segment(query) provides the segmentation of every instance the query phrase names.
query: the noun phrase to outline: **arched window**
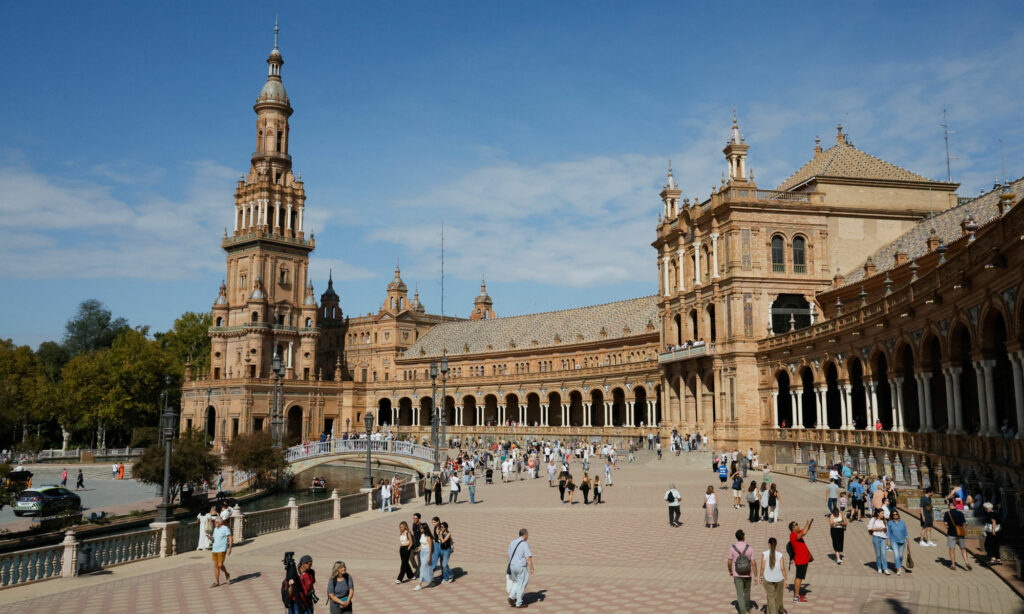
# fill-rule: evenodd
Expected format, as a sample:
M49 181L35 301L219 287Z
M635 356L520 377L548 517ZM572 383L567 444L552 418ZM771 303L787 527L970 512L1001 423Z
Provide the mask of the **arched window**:
M773 272L785 272L784 253L784 238L780 235L774 235L771 240L771 250L772 268Z
M258 313L254 311L251 315L251 320L254 324L255 323L259 321L258 316L259 318Z
M311 328L311 318L306 318L305 321L305 326L307 329Z
M801 236L795 236L792 243L793 267L794 273L806 273L806 240Z

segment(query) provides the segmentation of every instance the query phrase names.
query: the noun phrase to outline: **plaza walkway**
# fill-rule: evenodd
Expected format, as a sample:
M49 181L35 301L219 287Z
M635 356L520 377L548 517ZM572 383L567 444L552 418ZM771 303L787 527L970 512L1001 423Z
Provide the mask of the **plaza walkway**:
M773 476L784 502L782 524L747 524L747 510L733 510L728 491L718 490L706 454L668 456L662 462L645 452L633 466L623 463L601 506L560 505L557 489L548 487L546 479L478 486L478 503L424 507L420 501L391 514L375 512L264 536L236 549L226 563L235 580L231 585L210 589L212 570L208 554L197 553L115 567L101 575L45 582L0 592L0 612L74 611L80 614L143 612L281 612L279 587L283 574L281 561L284 550L313 555L320 595L324 595L332 561L344 560L356 584L355 609L362 612L508 612L504 591L505 548L521 527L528 527L537 570L528 587L528 609L543 612L670 612L735 613L735 594L724 561L735 530L742 527L759 553L771 535L784 544L788 520L816 519L807 541L816 559L808 572L807 604L785 603L790 612L883 613L1015 613L1024 610L1024 602L990 571L975 565L973 572L950 571L937 562L946 556L945 548L911 548L917 565L910 575L884 577L875 573L870 542L863 524L852 523L846 539L847 562L840 567L831 561L823 488L792 477ZM412 583L394 585L398 567L398 521L410 519L414 511L449 522L456 543L451 563L458 580L414 593ZM702 491L713 482L722 500L719 529L705 529L702 520ZM669 528L663 495L669 482L675 482L683 497L682 528ZM759 607L764 604L764 590L755 585L751 594ZM911 535L917 536L918 524L909 520ZM578 463L572 473L582 476ZM316 611L327 611L323 601Z

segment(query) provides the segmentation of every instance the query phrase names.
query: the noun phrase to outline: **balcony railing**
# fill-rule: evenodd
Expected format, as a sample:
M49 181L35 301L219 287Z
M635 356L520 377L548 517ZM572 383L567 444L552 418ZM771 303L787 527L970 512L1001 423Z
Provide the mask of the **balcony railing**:
M784 263L772 263L772 269L774 273L786 273L786 268Z
M712 354L714 353L714 344L709 345L701 345L684 348L681 347L673 349L659 355L658 360L659 364L665 364L680 361Z

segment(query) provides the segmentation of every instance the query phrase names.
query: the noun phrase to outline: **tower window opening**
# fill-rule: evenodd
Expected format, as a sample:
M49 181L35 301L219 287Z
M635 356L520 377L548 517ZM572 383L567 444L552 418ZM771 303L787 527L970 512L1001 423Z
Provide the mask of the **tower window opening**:
M774 235L771 240L771 255L773 272L781 273L785 273L784 252L784 238L780 235Z
M277 134L276 147L277 151L282 152L283 152L283 136L282 132L279 131Z
M793 267L794 273L806 273L806 241L802 236L798 236L793 239L793 245L792 249L793 253Z
M254 324L255 323L259 321L259 316L258 312L253 311L251 315L251 320Z

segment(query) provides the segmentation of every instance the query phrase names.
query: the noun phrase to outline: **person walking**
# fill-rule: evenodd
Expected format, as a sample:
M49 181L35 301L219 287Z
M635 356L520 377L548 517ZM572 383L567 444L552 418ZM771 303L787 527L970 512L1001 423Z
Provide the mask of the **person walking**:
M705 524L706 528L713 528L718 526L718 519L717 498L715 494L713 486L709 485L707 488L705 495L705 502L703 506L705 510Z
M467 488L469 495L470 500L470 504L475 504L476 477L474 472L468 472L465 478L465 484Z
M920 522L921 528L919 539L919 546L926 547L937 546L931 540L931 535L934 524L934 508L932 499L933 493L932 489L928 488L920 499L921 518Z
M881 508L875 508L872 517L868 523L867 530L872 539L876 562L876 569L879 574L884 574L889 575L888 565L886 555L886 547L888 539L887 534L887 525Z
M78 469L78 473L77 473L75 490L77 491L81 490L85 490L84 480L84 476L82 470L83 469Z
M775 523L778 519L778 510L781 502L781 498L779 495L776 483L772 483L769 488L768 499L768 514L770 523Z
M808 567L813 558L810 553L804 539L813 522L813 517L807 523L803 529L800 529L799 525L795 520L789 523L790 536L789 541L793 551L792 559L796 569L794 584L794 602L807 602L806 597L801 594L801 583L805 580Z
M813 457L808 460L808 474L810 483L816 483L816 461Z
M749 510L748 517L748 522L753 523L758 522L760 518L760 494L756 481L752 480L750 483L746 496Z
M352 601L354 594L354 585L351 576L347 573L347 569L345 563L341 561L336 561L333 566L331 574L327 587L327 597L329 602L330 614L345 614L353 612Z
M442 505L442 485L441 478L440 474L435 476L432 489L434 497L434 504L439 506Z
M594 480L592 483L592 487L593 501L595 505L603 503L603 487L600 482L600 480Z
M898 576L902 576L903 563L908 537L908 530L906 524L902 520L898 511L894 508L887 523L887 545L894 551L894 565Z
M680 521L680 495L674 483L670 483L667 491L664 496L664 500L668 502L668 507L669 525L673 527L678 527L683 525Z
M400 571L394 584L400 584L409 579L413 579L415 575L410 565L410 553L412 552L414 544L413 539L413 534L410 530L408 525L405 521L401 521L399 526L400 532Z
M312 568L313 560L310 555L303 555L300 559L297 569L298 578L289 578L288 587L291 603L288 607L288 614L313 614L313 598L316 579L315 572Z
M425 587L429 587L433 581L433 567L431 563L435 546L430 529L425 523L421 523L420 528L420 536L417 550L420 566L419 572L420 576L419 581L413 589L417 591Z
M785 555L777 550L777 540L774 536L768 539L769 550L762 553L761 580L766 592L766 614L782 614L784 610L783 606L784 590L787 579Z
M605 475L605 485L609 486L613 485L612 476L612 467L609 461L606 461L604 469Z
M742 477L737 469L734 467L731 475L733 502L734 509L742 509L742 494L743 482Z
M382 512L392 512L392 497L391 484L382 479L380 482L380 486L379 493L381 506L380 507Z
M449 486L450 490L449 495L449 503L453 504L457 504L458 495L460 491L459 476L457 472L453 472L450 479Z
M950 565L950 570L956 570L956 547L959 546L964 564L965 568L969 571L973 569L969 562L967 557L965 531L966 519L963 512L951 505L949 509L944 513L943 520L947 526L947 546L949 551Z
M829 515L831 514L834 509L838 509L839 489L838 480L830 480L826 487L827 507Z
M584 504L587 505L589 504L589 495L591 488L590 479L587 473L585 471L584 477L581 483L580 488L582 495L584 499Z
M567 480L567 472L563 471L559 478L558 485L560 497L560 501L565 502L565 496Z
M454 576L449 566L450 557L452 552L453 541L447 522L441 522L438 531L438 549L440 553L439 559L442 573L442 583L450 583L454 581Z
M760 508L760 521L767 521L769 518L769 490L767 482L762 482L759 490L760 496L759 504Z
M62 487L66 487L67 483L67 478L68 474L66 468L64 468L62 472L61 485Z
M733 579L737 597L737 607L739 614L747 614L750 608L750 594L752 578L756 583L758 576L757 564L754 558L753 548L745 542L745 535L743 530L737 530L735 536L737 541L731 547L728 554L727 563L728 570Z
M221 518L218 516L213 520L215 527L212 534L212 558L214 566L215 581L210 588L214 588L220 585L220 573L223 572L226 582L230 585L230 575L224 564L226 556L230 554L232 549L232 537L230 528L226 526Z
M555 486L555 480L556 466L553 458L551 458L548 464L548 473L549 487Z
M114 462L111 467L112 471L112 477L113 479L117 479L118 473L118 463Z
M983 532L985 537L984 541L984 545L989 566L996 565L1001 565L1000 539L1001 527L999 520L999 515L994 509L994 505L990 502L986 502L982 504L985 511L985 521Z
M845 534L847 526L847 519L841 512L839 508L834 508L832 513L829 517L831 541L837 565L843 563L844 555L843 556Z
M516 608L523 607L523 599L530 575L534 574L534 566L532 552L527 542L529 536L527 529L523 528L519 530L519 537L511 541L507 549L508 561L506 572L506 591L509 605Z
M571 506L573 503L573 496L576 486L573 478L570 473L567 478L566 487L568 494L568 502Z

